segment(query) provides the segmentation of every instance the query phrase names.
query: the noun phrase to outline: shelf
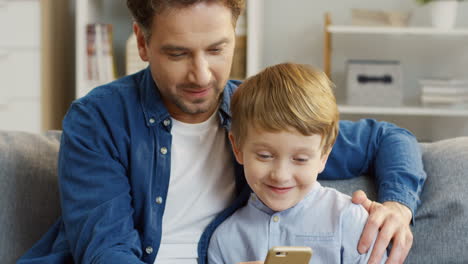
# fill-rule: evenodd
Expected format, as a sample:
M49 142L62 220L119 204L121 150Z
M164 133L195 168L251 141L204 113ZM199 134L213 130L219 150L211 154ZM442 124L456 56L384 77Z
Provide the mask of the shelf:
M328 32L333 33L349 33L356 34L354 33L371 34L392 34L397 35L401 34L410 35L441 35L464 36L468 36L468 29L466 28L446 30L437 29L432 27L374 27L358 26L336 25L329 25L327 28Z
M442 116L459 117L463 117L468 116L468 109L448 108L444 108L417 106L386 107L370 106L358 106L344 105L340 104L339 107L340 114L359 114L382 115L389 115L412 116Z

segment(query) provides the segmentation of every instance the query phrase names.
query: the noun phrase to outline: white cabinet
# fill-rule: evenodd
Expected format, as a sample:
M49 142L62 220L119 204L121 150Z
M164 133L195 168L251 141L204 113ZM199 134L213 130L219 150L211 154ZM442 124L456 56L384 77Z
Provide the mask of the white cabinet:
M418 98L419 87L403 87L404 90L411 91L412 98L406 98L402 107L394 107L372 106L348 105L343 101L339 106L342 119L348 119L355 120L368 117L395 123L400 126L408 129L414 133L420 141L432 141L447 138L461 136L468 136L468 108L458 107L446 107L421 105ZM441 46L440 53L447 52L447 41L451 41L458 44L460 40L468 44L468 29L441 30L432 28L420 27L407 27L403 28L387 27L372 27L332 25L328 16L325 23L325 38L324 67L326 72L333 77L333 73L331 62L340 61L332 59L332 51L340 56L346 56L346 46L344 43L334 43L334 45L340 44L341 50L334 50L331 43L334 35L339 35L341 42L346 39L346 36L352 37L356 36L366 39L385 38L389 41L404 42L406 37L416 39L422 44L421 49L425 48L424 43L434 43L446 41ZM468 49L468 46L466 44L462 49L465 53ZM407 76L407 78L417 79L416 76ZM433 65L437 65L437 61L432 61ZM468 71L463 77L468 78ZM367 45L372 48L371 41ZM367 43L362 43L363 47ZM426 59L430 61L430 57ZM464 60L461 56L460 60ZM416 85L416 81L412 82Z
M33 132L40 132L41 128L41 61L40 51L41 43L40 34L41 30L40 5L40 0L0 0L0 117L0 129L5 130L17 130Z

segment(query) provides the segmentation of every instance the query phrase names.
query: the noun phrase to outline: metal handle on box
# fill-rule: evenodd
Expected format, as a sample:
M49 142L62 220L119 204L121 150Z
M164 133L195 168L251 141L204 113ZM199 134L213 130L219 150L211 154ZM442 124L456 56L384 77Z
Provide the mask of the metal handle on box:
M373 83L375 83L380 82L385 84L389 84L393 83L393 79L391 75L376 76L372 76L364 75L361 74L357 76L357 79L360 84Z

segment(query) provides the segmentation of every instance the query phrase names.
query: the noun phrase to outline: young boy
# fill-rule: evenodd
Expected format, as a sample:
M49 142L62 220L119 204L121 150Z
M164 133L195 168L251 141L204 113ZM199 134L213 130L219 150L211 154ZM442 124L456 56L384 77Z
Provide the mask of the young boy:
M253 192L247 205L237 211L218 227L211 239L208 253L209 263L223 263L230 264L246 261L264 260L269 249L273 246L310 246L314 252L310 263L367 263L371 250L365 255L358 254L357 246L368 215L365 209L352 203L350 197L330 188L322 187L316 180L319 173L323 171L328 157L338 133L339 115L331 83L325 74L305 65L286 63L270 67L245 81L233 95L231 104L232 120L230 139L237 161L244 166L245 177Z

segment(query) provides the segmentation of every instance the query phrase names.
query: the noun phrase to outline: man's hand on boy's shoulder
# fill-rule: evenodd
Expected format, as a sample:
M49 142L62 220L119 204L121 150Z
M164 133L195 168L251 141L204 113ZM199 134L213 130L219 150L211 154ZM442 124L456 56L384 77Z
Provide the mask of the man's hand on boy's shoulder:
M361 254L367 252L375 238L377 236L373 251L369 259L369 263L379 263L389 244L392 240L392 248L388 259L386 263L403 263L408 254L413 242L413 235L409 226L412 218L412 214L409 208L397 202L385 202L382 204L369 200L363 191L358 191L353 194L352 202L357 204L361 204L369 213L369 217L364 229L358 246L358 250Z

